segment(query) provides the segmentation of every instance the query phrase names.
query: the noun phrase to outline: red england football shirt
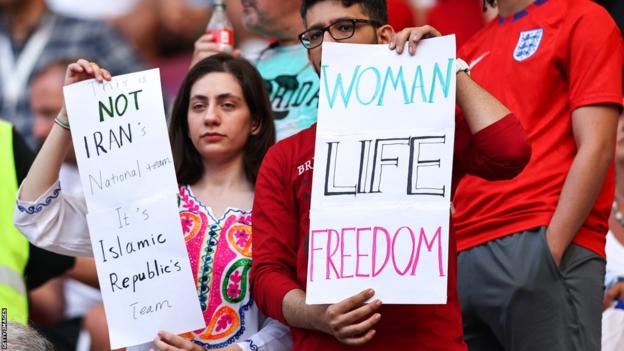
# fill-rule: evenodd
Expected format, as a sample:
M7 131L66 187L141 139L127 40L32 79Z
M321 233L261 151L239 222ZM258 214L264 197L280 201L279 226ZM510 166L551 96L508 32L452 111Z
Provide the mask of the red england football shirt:
M532 147L532 158L522 173L512 180L489 183L475 177L466 176L458 187L454 201L456 212L454 217L458 238L458 249L464 250L504 236L541 226L547 226L556 208L563 185L576 153L576 145L572 130L572 112L579 107L596 104L622 104L622 39L619 30L607 12L599 6L587 0L538 0L526 9L508 18L496 18L468 42L460 51L459 56L469 63L473 79L503 102L519 119L528 132ZM575 243L604 256L605 235L608 229L608 218L614 191L614 174L612 168L608 173L598 199L591 212L574 239Z

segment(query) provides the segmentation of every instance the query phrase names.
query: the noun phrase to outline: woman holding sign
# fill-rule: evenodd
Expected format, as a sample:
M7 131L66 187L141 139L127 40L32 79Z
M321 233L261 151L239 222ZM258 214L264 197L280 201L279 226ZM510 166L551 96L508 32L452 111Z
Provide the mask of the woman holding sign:
M226 55L215 55L196 64L187 74L175 102L170 127L170 136L177 178L180 185L178 206L188 252L207 329L190 332L181 337L163 331L154 341L155 348L162 350L200 350L205 349L248 350L260 347L273 350L288 350L291 344L288 329L277 321L263 317L250 295L249 272L251 265L251 212L256 176L264 155L276 138L269 102L260 75L247 61ZM74 255L92 255L86 223L86 207L83 200L64 195L57 180L60 166L72 140L64 108L57 118L57 123L48 137L19 192L15 219L17 227L35 244L56 252ZM93 78L100 82L113 79L109 72L86 60L80 60L68 66L65 81L66 85ZM36 207L34 214L19 210Z

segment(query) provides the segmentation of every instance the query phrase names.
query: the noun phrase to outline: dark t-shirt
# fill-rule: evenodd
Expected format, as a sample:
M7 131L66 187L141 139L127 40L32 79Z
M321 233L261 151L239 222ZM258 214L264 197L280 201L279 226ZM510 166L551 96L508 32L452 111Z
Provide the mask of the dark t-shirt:
M43 284L50 279L63 274L73 266L76 258L57 254L44 250L30 244L29 247L29 257L24 274L28 290L32 290ZM21 184L34 160L35 155L29 147L23 137L13 129L13 146L15 167L18 184Z

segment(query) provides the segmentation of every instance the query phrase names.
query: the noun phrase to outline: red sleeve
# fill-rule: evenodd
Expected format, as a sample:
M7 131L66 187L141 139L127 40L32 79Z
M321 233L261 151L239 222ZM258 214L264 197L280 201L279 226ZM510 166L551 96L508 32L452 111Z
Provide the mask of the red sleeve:
M571 110L584 106L601 103L612 103L622 106L622 39L619 29L604 8L594 5L592 10L582 14L574 24L569 39L569 59L567 71L570 81L570 95L569 100Z
M467 146L457 154L456 159L465 172L489 180L496 180L511 179L521 172L531 157L531 146L523 126L512 113L471 136L465 119L458 123L456 132L458 137L467 137L472 138Z
M291 290L301 288L296 281L297 220L294 194L288 180L288 174L285 170L286 158L280 151L285 149L279 144L269 150L260 169L256 184L252 216L253 234L253 254L251 280L253 297L262 311L269 316L287 324L282 313L282 303L285 295Z

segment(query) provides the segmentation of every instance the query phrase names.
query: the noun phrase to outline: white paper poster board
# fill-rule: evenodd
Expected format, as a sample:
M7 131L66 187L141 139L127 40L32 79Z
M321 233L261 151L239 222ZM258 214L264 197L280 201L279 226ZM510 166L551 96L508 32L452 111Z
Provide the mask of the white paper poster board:
M81 180L89 213L87 217L93 250L109 328L111 347L115 349L140 344L153 340L160 329L180 333L205 327L185 245L177 207L177 185L165 119L159 73L156 69L113 77L112 81L101 84L92 79L64 87L64 93Z
M418 45L416 56L398 55L385 45L368 45L324 43L321 73L321 82L313 180L308 248L308 273L306 300L308 304L335 303L371 287L382 302L393 304L444 304L447 298L448 255L451 184L455 121L455 37L448 36L423 41Z

